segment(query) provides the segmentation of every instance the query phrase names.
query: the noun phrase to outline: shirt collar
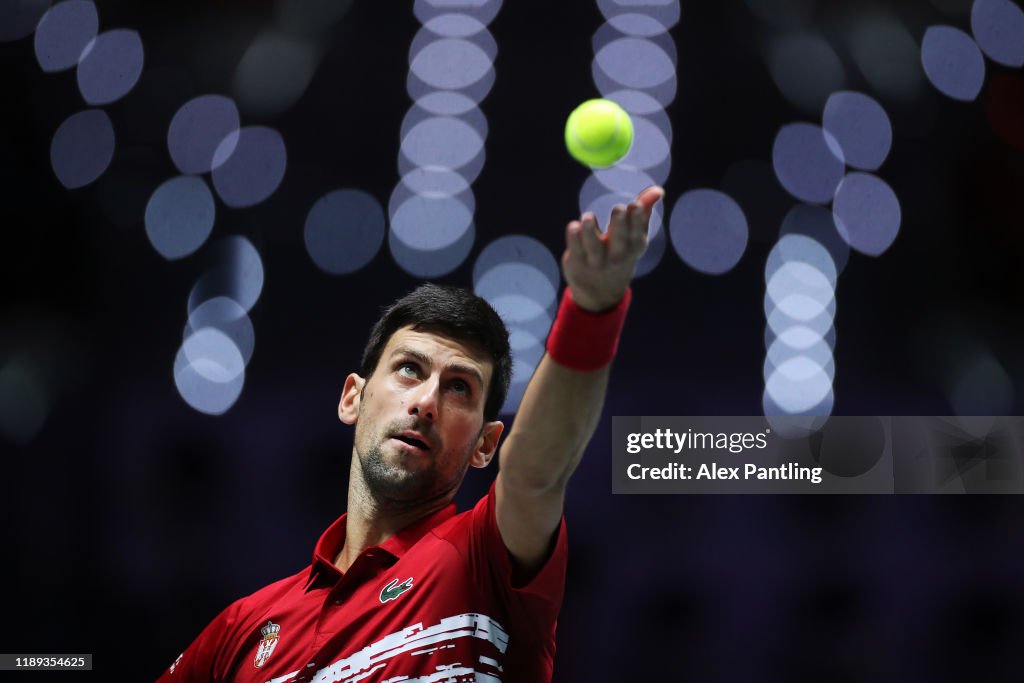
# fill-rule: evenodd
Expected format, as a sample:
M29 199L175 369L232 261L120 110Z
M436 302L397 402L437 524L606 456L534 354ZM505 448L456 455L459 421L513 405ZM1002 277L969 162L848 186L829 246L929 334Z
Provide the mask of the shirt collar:
M345 544L347 512L333 522L322 534L314 549L310 571L305 587L307 591L315 578L322 572L332 575L335 580L341 577L342 573L334 564L334 560ZM414 522L400 530L376 547L399 559L429 531L455 515L456 507L453 502L445 507L430 515Z

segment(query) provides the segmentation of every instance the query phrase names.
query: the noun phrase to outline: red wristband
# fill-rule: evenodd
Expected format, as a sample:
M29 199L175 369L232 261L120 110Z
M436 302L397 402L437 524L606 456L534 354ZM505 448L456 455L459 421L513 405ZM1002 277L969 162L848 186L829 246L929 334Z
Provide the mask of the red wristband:
M620 302L612 309L598 313L589 312L579 307L572 298L571 290L568 286L564 292L557 315L547 338L546 347L548 355L560 365L576 371L593 371L607 366L615 356L620 335L631 299L631 288L627 290Z

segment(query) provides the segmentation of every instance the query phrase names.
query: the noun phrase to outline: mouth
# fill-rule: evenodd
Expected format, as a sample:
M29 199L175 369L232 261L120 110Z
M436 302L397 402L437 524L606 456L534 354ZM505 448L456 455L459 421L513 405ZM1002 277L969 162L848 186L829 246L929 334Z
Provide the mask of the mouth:
M430 448L428 444L417 436L409 433L404 433L400 434L394 435L390 438L392 438L420 450L425 452L429 452Z

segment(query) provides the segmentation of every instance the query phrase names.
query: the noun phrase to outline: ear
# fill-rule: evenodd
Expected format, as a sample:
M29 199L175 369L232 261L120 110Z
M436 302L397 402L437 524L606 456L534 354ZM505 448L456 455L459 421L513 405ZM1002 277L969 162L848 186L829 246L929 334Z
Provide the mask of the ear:
M339 419L344 423L352 425L356 423L358 418L361 400L361 394L365 384L365 380L359 375L351 372L346 378L342 394L338 408Z
M496 452L499 441L505 425L500 421L494 421L492 422L485 422L475 448L470 460L470 464L474 467L478 468L482 468L487 466Z

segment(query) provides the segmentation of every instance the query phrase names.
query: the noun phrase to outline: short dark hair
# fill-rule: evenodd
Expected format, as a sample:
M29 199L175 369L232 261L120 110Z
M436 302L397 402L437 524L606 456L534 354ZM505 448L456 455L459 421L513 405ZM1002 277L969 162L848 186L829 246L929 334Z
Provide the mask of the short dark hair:
M478 345L489 355L493 365L493 371L484 409L484 418L488 421L496 420L506 397L511 378L512 364L508 331L503 321L486 300L465 289L428 283L422 285L384 309L381 317L374 325L363 353L361 364L361 374L368 379L376 369L382 352L391 336L400 329L408 327L419 330L437 329L457 340Z

